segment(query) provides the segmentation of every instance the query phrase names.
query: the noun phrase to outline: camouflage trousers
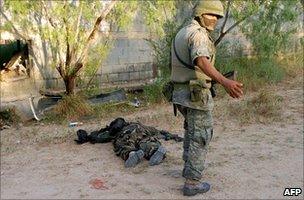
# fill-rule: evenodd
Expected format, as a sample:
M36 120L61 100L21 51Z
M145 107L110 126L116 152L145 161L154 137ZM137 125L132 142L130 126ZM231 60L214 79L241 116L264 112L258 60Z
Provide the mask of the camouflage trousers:
M183 157L184 163L183 176L187 179L195 180L200 181L204 168L204 164L207 152L208 145L212 138L213 134L213 122L211 110L206 111L198 110L186 107L179 105L177 105L178 110L181 112L185 119L184 122L184 127L185 131L183 149L184 147Z
M136 139L132 139L135 137L130 137L126 136L128 137L124 137L116 139L113 143L114 147L114 150L117 156L120 156L123 160L127 160L131 151L143 150L144 152L144 156L148 161L150 158L157 150L161 145L161 144L158 140L158 139L152 136L138 137Z

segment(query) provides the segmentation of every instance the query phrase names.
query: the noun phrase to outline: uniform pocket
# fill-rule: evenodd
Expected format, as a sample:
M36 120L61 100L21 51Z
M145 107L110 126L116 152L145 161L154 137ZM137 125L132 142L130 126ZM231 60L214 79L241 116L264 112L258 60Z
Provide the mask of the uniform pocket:
M190 100L193 102L198 103L202 103L202 105L207 105L210 99L210 93L209 89L205 87L204 82L203 84L201 80L191 80L189 84L190 94Z

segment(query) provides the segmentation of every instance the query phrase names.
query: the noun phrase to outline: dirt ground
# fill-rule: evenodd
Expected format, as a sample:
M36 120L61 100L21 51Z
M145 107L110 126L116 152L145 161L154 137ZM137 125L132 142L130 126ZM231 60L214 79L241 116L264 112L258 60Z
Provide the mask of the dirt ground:
M113 118L100 121L94 121L86 122L80 126L72 128L62 125L45 125L41 123L7 129L1 131L1 149L11 144L11 149L1 151L1 199L15 198L22 199L112 199L183 199L181 188L184 180L181 175L183 166L182 155L182 143L177 143L173 141L162 141L168 150L167 157L161 165L150 167L146 160L132 169L125 169L122 160L113 153L112 144L90 144L76 145L74 142L76 130L80 128L92 131L100 128L109 123ZM287 199L291 197L282 197L285 187L303 187L303 90L302 85L303 81L302 77L295 82L287 82L269 88L269 92L273 92L283 97L282 120L264 124L252 124L242 125L236 120L230 120L218 115L215 119L215 133L209 149L203 180L211 183L212 187L208 193L188 198L211 199ZM124 117L130 121L139 121L144 124L153 126L183 135L182 122L182 117L173 117L172 109L168 104L140 110L134 114ZM46 137L51 134L55 138L66 137L68 142L54 144L42 143L27 139L23 139L23 135L32 136L42 135ZM101 189L93 189L88 182L96 178L104 182L105 187ZM217 105L226 104L228 97L221 100L216 100ZM303 192L297 198L302 200Z

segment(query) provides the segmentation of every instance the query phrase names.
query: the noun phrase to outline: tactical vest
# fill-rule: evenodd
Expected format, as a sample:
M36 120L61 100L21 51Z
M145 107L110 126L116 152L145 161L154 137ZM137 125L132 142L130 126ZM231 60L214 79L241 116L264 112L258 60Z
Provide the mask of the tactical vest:
M202 27L197 23L193 21L191 24L181 29L176 36L174 41L175 43L175 49L178 56L184 62L190 65L193 65L190 54L191 50L189 46L189 37L191 37L191 34L196 34L198 35L203 34L207 34L208 39L205 44L208 50L209 54L209 58L212 65L214 67L215 47L213 42L205 28ZM205 74L195 65L195 70L188 68L181 63L177 57L174 50L174 44L172 44L171 49L171 80L176 83L186 83L192 80L200 79L201 80L210 80L212 79Z

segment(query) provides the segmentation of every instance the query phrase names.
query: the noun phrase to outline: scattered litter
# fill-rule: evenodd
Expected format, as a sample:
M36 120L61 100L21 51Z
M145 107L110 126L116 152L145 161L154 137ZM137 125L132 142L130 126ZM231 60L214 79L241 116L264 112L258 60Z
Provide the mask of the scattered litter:
M1 175L4 175L4 172L1 172Z
M18 144L20 144L22 142L19 140L15 142Z
M89 183L91 188L98 189L103 189L101 190L105 189L107 189L109 188L104 185L105 184L102 180L95 178L96 179L92 179Z
M70 122L69 125L69 127L73 127L84 124L81 122Z
M137 108L140 106L140 101L135 97L133 100L128 103L128 104Z

